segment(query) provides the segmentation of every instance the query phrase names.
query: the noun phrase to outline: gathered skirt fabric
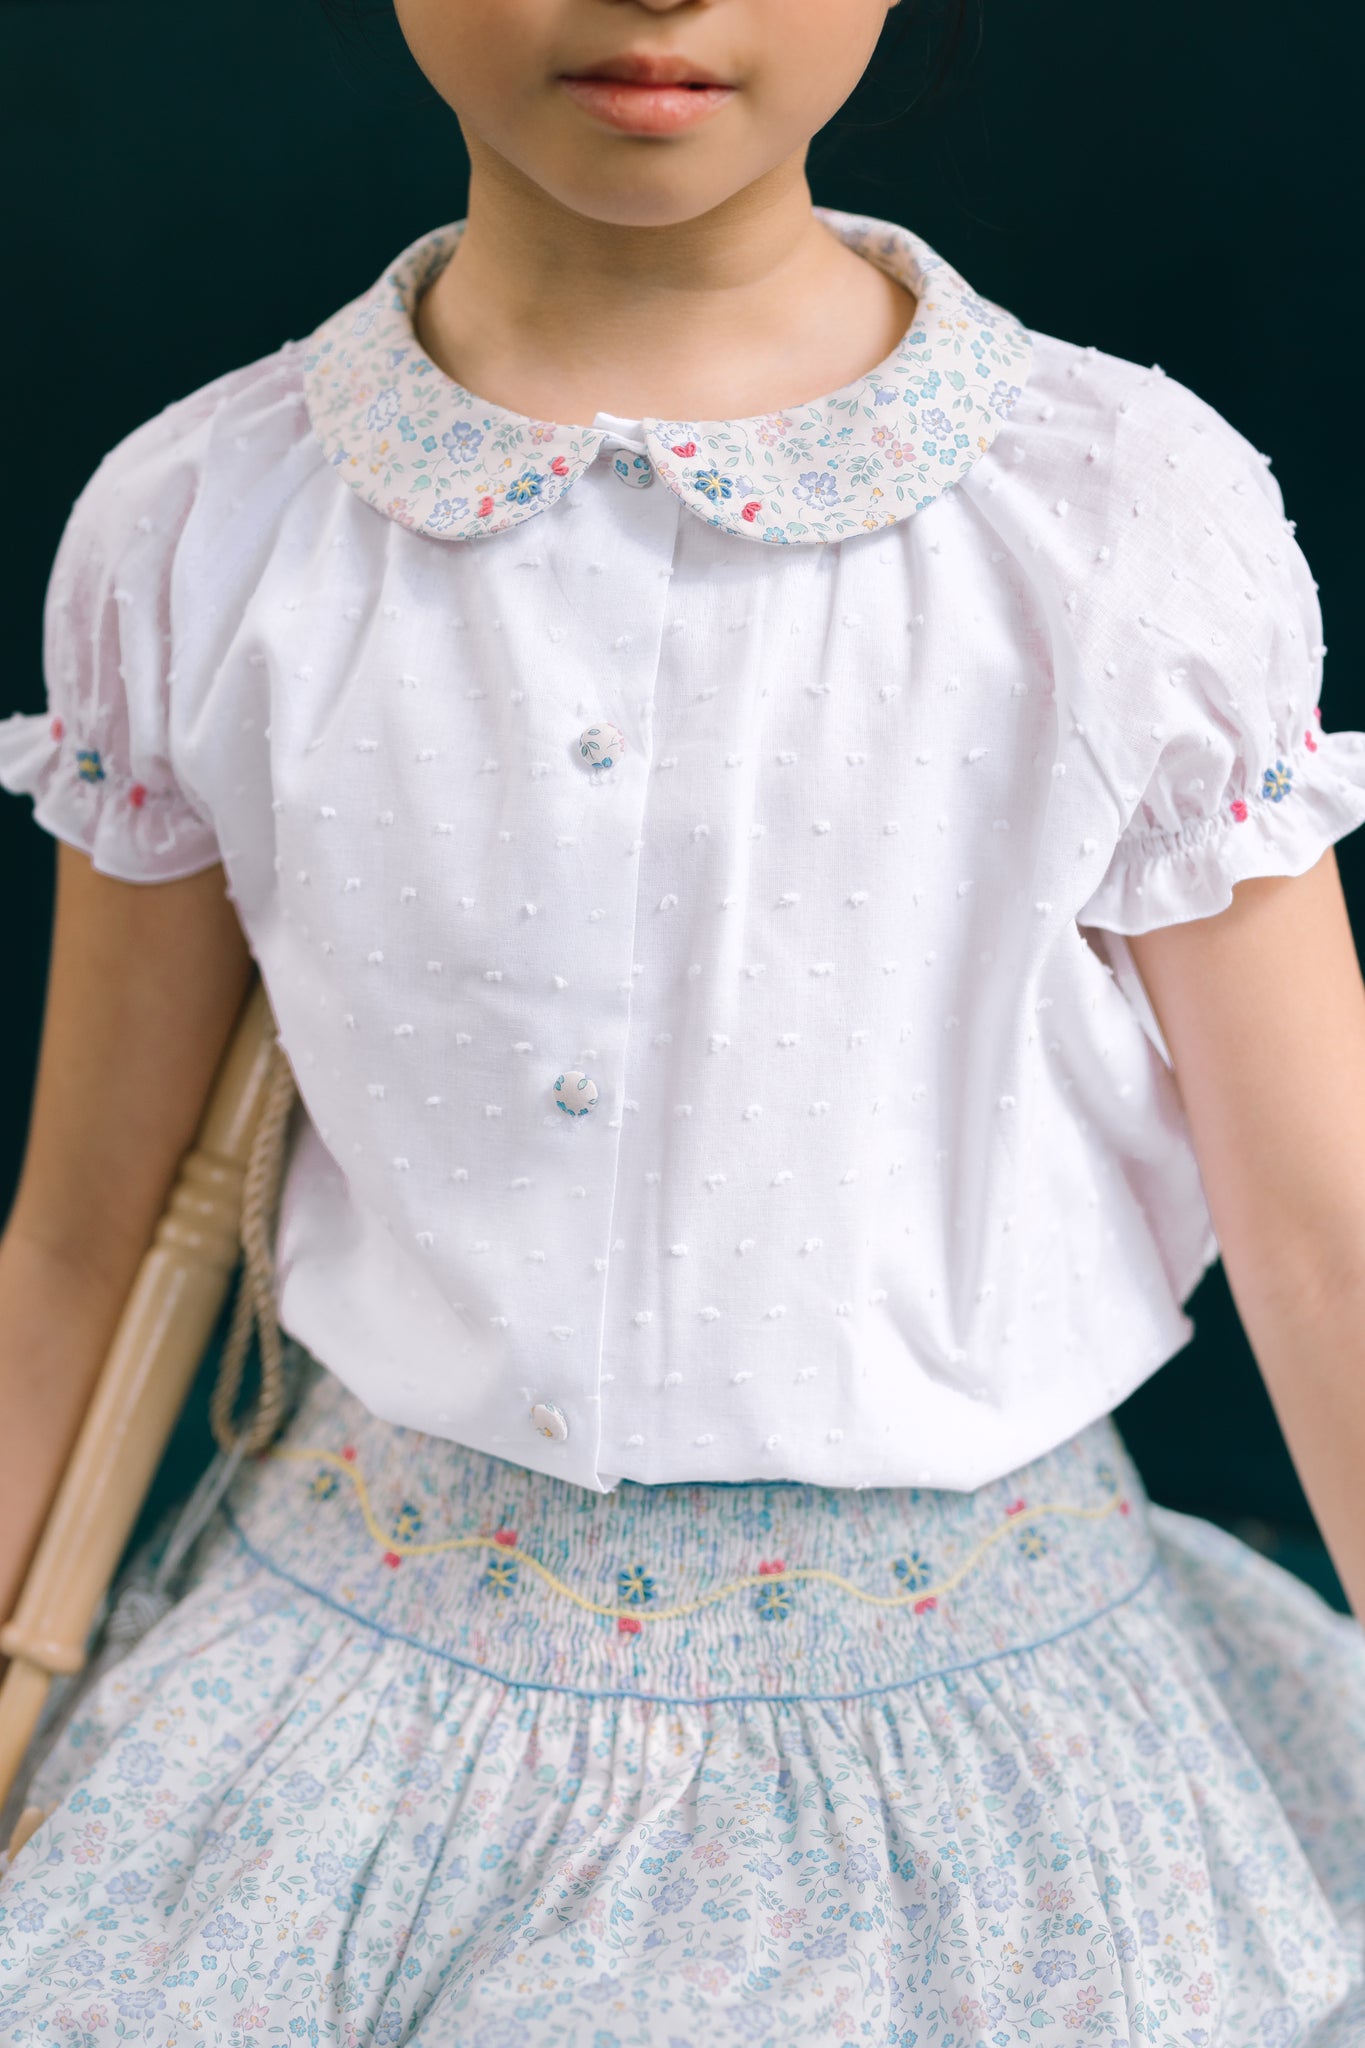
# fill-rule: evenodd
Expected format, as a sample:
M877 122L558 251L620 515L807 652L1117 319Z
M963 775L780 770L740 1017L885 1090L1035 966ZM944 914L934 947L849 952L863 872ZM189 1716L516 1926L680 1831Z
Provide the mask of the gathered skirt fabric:
M1150 1503L1111 1417L977 1493L776 1483L637 1485L602 1494L377 1419L310 1359L300 1405L278 1447L239 1476L180 1602L79 1704L29 1791L50 1813L0 1881L0 2042L358 2048L1011 2048L1094 2042L1177 2048L1361 2048L1365 2041L1365 1629L1226 1532Z

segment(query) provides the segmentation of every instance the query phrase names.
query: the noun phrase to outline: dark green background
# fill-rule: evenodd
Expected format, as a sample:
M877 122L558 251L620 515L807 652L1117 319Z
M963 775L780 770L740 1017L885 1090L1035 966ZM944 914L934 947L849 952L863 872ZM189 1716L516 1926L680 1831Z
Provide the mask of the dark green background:
M1329 658L1322 710L1329 729L1361 726L1360 524L1354 455L1362 390L1355 311L1359 14L1339 3L1292 11L1265 1L986 0L984 36L970 35L942 93L916 105L927 41L917 31L812 151L816 200L903 221L1034 328L1165 368L1216 406L1271 459L1321 590ZM410 65L386 14L339 38L308 0L0 0L0 241L7 300L0 333L4 426L5 679L0 712L41 706L40 605L49 563L70 502L105 449L142 419L216 374L307 332L421 231L464 210L465 161L456 124ZM1155 1499L1233 1526L1343 1603L1218 1267L1190 1302L1198 1337L1119 1410L1119 1422ZM38 1030L51 900L52 848L21 802L0 802L0 862L6 915L4 1031L8 1083L0 1103L0 1201L8 1202L22 1145ZM1359 834L1338 852L1358 934L1365 898ZM181 1431L177 1473L205 1448L201 1412Z

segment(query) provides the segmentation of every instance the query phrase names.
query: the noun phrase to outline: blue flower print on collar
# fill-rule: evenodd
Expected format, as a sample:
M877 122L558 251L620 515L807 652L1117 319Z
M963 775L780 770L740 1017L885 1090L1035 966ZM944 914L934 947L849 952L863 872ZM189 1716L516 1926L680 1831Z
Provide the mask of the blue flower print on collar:
M827 396L773 413L726 421L644 420L642 429L658 475L694 515L739 537L781 544L821 542L895 523L934 503L988 450L1019 397L1030 367L1033 337L1014 315L978 295L922 238L894 223L816 206L814 214L851 248L885 270L917 297L916 318L890 355L870 372ZM323 323L304 347L305 396L314 433L344 480L374 508L415 532L441 540L470 540L506 529L551 507L594 460L604 437L601 429L536 420L474 395L440 370L418 345L413 323L417 303L450 256L466 223L461 220L429 233L407 248L372 287Z

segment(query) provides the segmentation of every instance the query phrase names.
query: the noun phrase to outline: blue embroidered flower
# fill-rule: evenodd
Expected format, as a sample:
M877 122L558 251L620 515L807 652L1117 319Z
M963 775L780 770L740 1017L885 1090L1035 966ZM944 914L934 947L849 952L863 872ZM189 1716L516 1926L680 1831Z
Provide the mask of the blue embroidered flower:
M917 1550L896 1558L892 1561L892 1568L896 1576L909 1591L919 1590L932 1581L932 1568L927 1559Z
M278 1784L279 1796L290 1804L311 1804L323 1796L326 1788L312 1773L302 1768L293 1772Z
M812 511L830 509L838 504L840 496L838 479L832 472L813 470L801 473L796 484L792 488L793 497L807 504Z
M1046 1534L1040 1528L1030 1527L1020 1532L1017 1542L1017 1548L1025 1558L1034 1561L1047 1554L1049 1546Z
M519 1561L503 1557L493 1557L488 1562L483 1577L484 1586L501 1597L506 1597L516 1589L519 1573Z
M204 1947L215 1952L231 1951L247 1941L250 1930L245 1922L223 1909L207 1922L201 1932L201 1940Z
M342 1857L334 1852L324 1851L314 1856L312 1863L312 1890L318 1893L335 1893L346 1883L347 1867Z
M979 1871L972 1877L971 1886L977 1909L982 1912L1002 1911L1016 1902L1018 1896L1015 1881L1007 1869L988 1869Z
M472 422L460 420L441 436L441 444L447 451L453 462L468 463L476 454L484 437L483 430L474 426Z
M760 1618L765 1621L784 1620L789 1616L792 1606L792 1593L786 1582L774 1578L757 1590L755 1605Z
M401 411L402 401L397 387L391 385L381 390L368 408L365 417L365 423L372 430L381 431L392 423Z
M696 1893L697 1885L690 1877L680 1876L661 1888L650 1898L650 1905L655 1912L675 1914L684 1910Z
M526 471L510 485L503 496L508 503L523 504L541 495L543 478L534 471Z
M433 506L424 523L427 529L433 532L442 532L464 520L468 513L468 500L463 497L438 500Z
M393 1529L393 1536L396 1541L405 1542L415 1541L421 1534L423 1526L423 1518L420 1508L413 1503L404 1501L395 1518Z
M1264 778L1261 793L1262 797L1279 803L1291 790L1293 769L1278 759L1275 766L1264 771Z
M1294 2007L1282 2006L1273 2009L1259 2020L1259 2028L1264 2048L1293 2048L1301 2034L1301 2023Z
M1076 1962L1071 1953L1061 1949L1045 1950L1034 1966L1034 1975L1047 1985L1052 1986L1065 1979L1075 1979L1077 1972Z
M138 1741L130 1744L118 1757L113 1773L131 1786L138 1787L155 1785L161 1780L164 1767L164 1759L161 1751L154 1745L145 1741Z
M164 2009L165 2001L161 1992L153 1987L120 1994L115 2001L118 2011L123 2018L148 2019Z
M77 752L78 771L81 778L89 782L97 782L105 779L105 773L100 753L92 749L82 749Z
M981 1770L982 1781L988 1790L1002 1795L1010 1791L1018 1779L1019 1767L1016 1758L1007 1753L999 1753Z
M618 1597L621 1601L636 1605L645 1604L655 1596L655 1582L641 1563L620 1570L618 1574Z
M694 488L715 502L730 498L732 491L732 482L719 471L714 468L695 472L691 480Z
M332 1498L338 1491L341 1480L335 1471L325 1468L320 1468L311 1481L309 1490L312 1498L322 1501Z

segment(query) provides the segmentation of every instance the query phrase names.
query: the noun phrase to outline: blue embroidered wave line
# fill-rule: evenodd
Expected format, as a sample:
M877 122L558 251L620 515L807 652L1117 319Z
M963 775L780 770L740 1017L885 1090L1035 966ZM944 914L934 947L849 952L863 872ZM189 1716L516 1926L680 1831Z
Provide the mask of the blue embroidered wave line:
M619 1699L670 1705L833 1703L856 1700L909 1689L929 1680L956 1675L1008 1657L1027 1655L1095 1622L1136 1598L1164 1565L1157 1552L1135 1585L1095 1611L1036 1640L919 1674L912 1678L840 1692L724 1693L697 1695L662 1694L628 1688L593 1688L546 1680L511 1677L359 1613L283 1567L253 1546L226 1502L221 1509L241 1550L271 1575L384 1639L401 1644L457 1667L515 1689L562 1693L586 1699Z

